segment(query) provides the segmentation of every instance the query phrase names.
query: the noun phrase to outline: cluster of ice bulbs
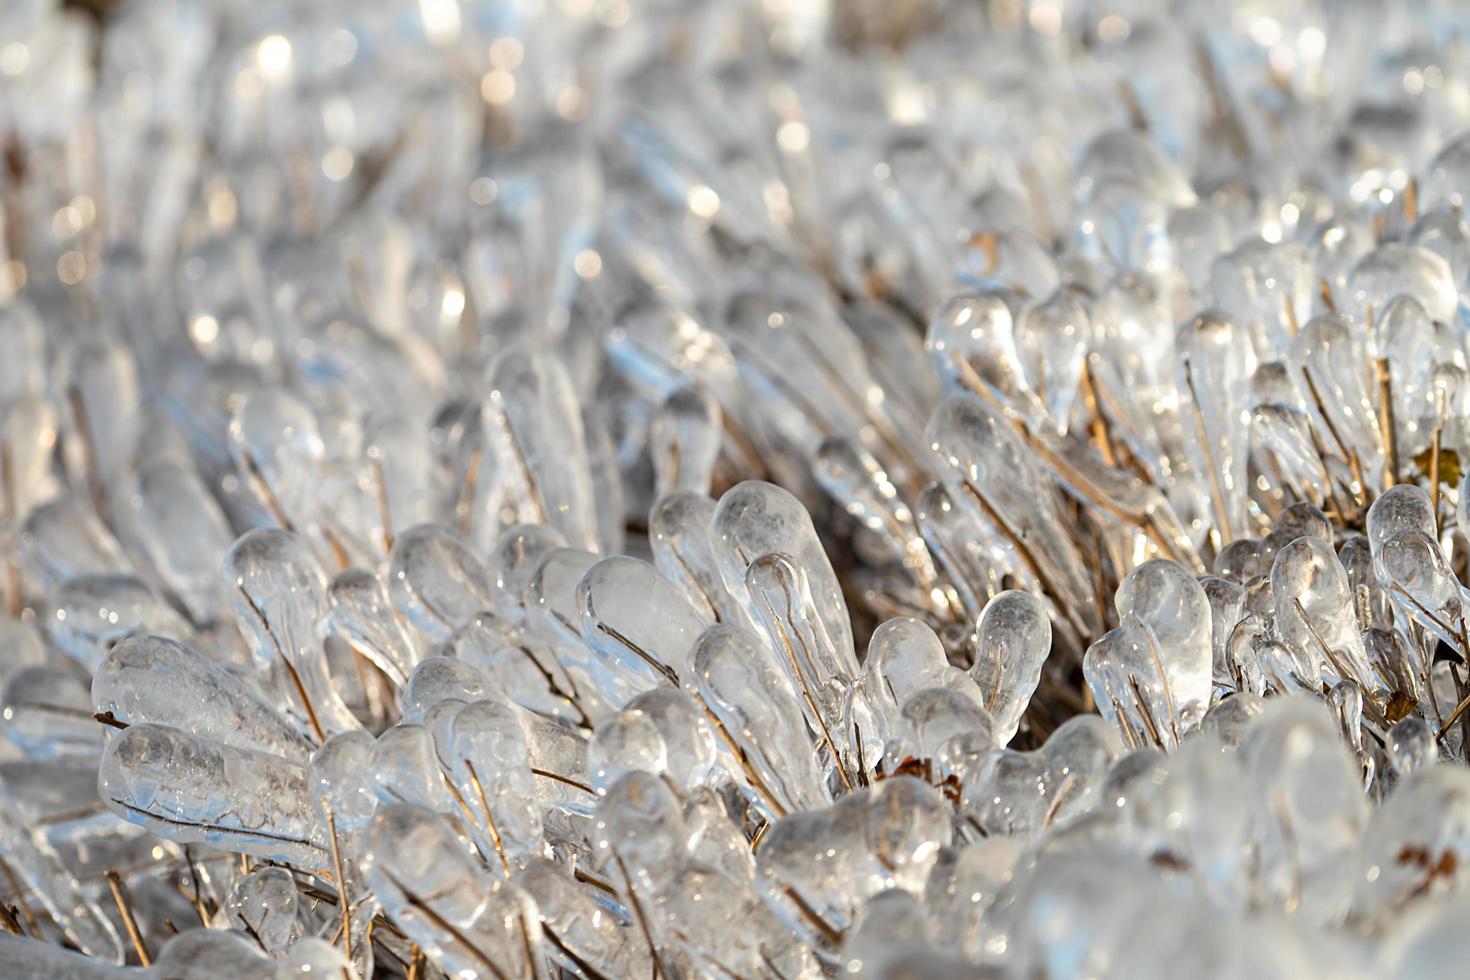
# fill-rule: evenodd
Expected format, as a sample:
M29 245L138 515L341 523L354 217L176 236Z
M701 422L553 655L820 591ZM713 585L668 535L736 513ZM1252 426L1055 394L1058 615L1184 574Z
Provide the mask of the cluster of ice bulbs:
M0 15L0 975L61 980L951 978L1429 978L1463 972L1470 950L1470 401L1470 13L1461 2L942 0L8 0Z

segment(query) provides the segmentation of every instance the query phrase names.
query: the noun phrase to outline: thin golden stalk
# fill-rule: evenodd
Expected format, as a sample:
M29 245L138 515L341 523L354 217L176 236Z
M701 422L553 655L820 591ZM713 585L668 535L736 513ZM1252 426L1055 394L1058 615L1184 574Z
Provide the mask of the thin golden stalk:
M458 528L462 536L470 536L472 508L476 496L480 469L483 460L484 450L483 445L477 445L467 463L465 478L454 508L458 519Z
M285 511L276 495L265 479L253 455L248 449L242 453L242 458L252 490L283 530L294 533L295 525Z
M1158 647L1157 640L1152 629L1147 624L1143 624L1142 629L1155 669L1158 674L1163 696L1169 711L1172 732L1176 745L1181 738L1181 723L1162 660L1162 654Z
M1334 442L1343 456L1349 461L1355 483L1354 494L1355 502L1361 505L1366 503L1363 496L1366 485L1364 481L1359 458L1356 452L1349 449L1327 411L1322 396L1310 370L1304 366L1302 373L1317 410Z
M112 896L129 939L142 965L150 966L152 962L148 949L139 929L131 907L126 897L120 878L115 870L108 870L105 874Z
M1152 743L1161 749L1165 747L1160 735L1157 723L1153 717L1136 677L1129 673L1128 681L1134 701Z
M1282 301L1284 316L1292 337L1299 335L1300 329L1298 320L1294 305L1288 293L1282 293Z
M259 618L277 653L298 695L313 731L320 743L327 739L303 681L270 625L269 621L253 599L243 587L238 587L240 593L255 615Z
M1222 546L1230 544L1233 539L1228 517L1224 494L1215 463L1213 450L1207 432L1193 375L1192 362L1186 357L1183 364L1185 377L1198 436L1205 460L1211 499L1215 512Z
M1013 529L1009 525L982 494L967 480L963 486L995 527L1002 532L1022 558L1037 581L1049 596L1078 637L1086 637L1089 631L1068 603L1063 600L1061 591L1042 566L1023 537Z
M637 895L633 881L620 854L614 849L613 858L624 880L630 907L648 948L653 965L654 977L669 980L669 974L664 966L641 903Z
M824 919L795 888L788 886L783 889L784 893L792 902L805 919L810 923L828 944L835 947L840 947L844 935Z
M385 475L381 461L375 459L372 463L372 469L380 527L381 542L385 554L391 553L394 543L393 525Z
M696 692L694 696L705 712L717 733L737 760L750 783L778 818L786 816L787 811L761 777L750 764L745 752L735 741L724 724L707 702L701 692Z
M448 935L451 939L491 973L498 980L511 980L504 971L481 949L458 928L392 874L385 871L384 875L390 883L402 893L406 902L432 925Z
M511 867L504 850L503 843L495 823L492 811L485 790L472 761L465 759L466 769L478 796L485 815L486 826L491 839L507 878L511 876Z
M1386 450L1385 470L1383 484L1385 490L1392 488L1397 483L1398 465L1398 445L1393 405L1393 386L1390 366L1387 357L1378 357L1375 361L1375 372L1378 385L1379 401L1379 419L1381 436Z
M1097 445L1105 462L1110 466L1117 467L1118 460L1108 423L1101 410L1096 383L1089 366L1089 359L1084 357L1081 365L1080 384L1089 418L1089 427L1094 441Z
M844 786L850 793L853 789L854 785L844 766L841 754L836 746L824 717L817 706L806 679L801 669L798 656L785 627L784 621L777 615L775 609L767 602L772 621L776 626L778 637L790 660L794 674L800 686L803 698L817 725L819 732L832 755L835 768Z
M1440 522L1439 508L1440 490L1440 461L1443 427L1442 423L1437 422L1432 431L1429 479L1429 492L1436 539L1438 537Z
M591 786L561 774L531 766L532 775L540 776L570 786L594 797L598 795Z
M350 906L339 838L335 822L335 817L329 805L325 809L330 839L333 867L340 899L339 908L345 956L350 962L353 954L351 940L350 917Z

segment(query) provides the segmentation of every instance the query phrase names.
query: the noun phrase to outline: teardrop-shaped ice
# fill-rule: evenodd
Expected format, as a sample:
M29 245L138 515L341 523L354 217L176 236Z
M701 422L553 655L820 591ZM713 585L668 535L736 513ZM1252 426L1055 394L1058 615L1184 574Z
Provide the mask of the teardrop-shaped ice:
M1408 294L1398 294L1383 309L1376 311L1374 323L1378 353L1388 373L1381 381L1390 385L1392 396L1392 415L1401 469L1405 459L1412 459L1430 447L1432 429L1438 420L1434 379L1436 367L1454 356L1455 343L1441 325L1435 323L1419 301Z
M659 407L650 423L649 442L655 473L655 491L657 496L675 493L707 494L710 490L723 436L721 410L713 395L703 388L685 387L674 391Z
M716 742L711 722L706 712L686 689L662 686L639 695L629 702L625 711L639 713L655 727L664 745L664 770L677 787L688 792L708 782L716 764Z
M21 540L29 564L35 567L44 581L60 584L79 576L124 573L129 567L121 545L90 505L69 494L35 508L25 520Z
M363 880L360 861L365 842L365 832L379 805L373 773L375 741L367 732L357 731L332 736L313 754L308 771L308 781L318 819L323 827L332 857L334 874L339 868L345 881L337 889L349 899L346 916L338 906L339 923L347 929L344 947L360 975L372 976L373 952L369 932L381 908Z
M776 815L825 806L830 800L802 714L798 694L768 647L752 634L726 624L706 630L698 639L691 658L700 694L751 767L758 795Z
M1354 872L1352 859L1368 816L1358 763L1339 735L1337 726L1322 704L1305 697L1271 699L1238 750L1250 779L1261 788L1254 798L1259 811L1257 843L1263 858L1272 857L1259 881L1266 896L1317 921L1332 921L1344 912L1350 897L1348 883Z
M488 574L482 561L449 528L426 523L397 534L390 560L388 586L395 605L412 624L434 638L443 640L477 613L495 607Z
M261 671L284 670L295 702L293 709L303 714L318 738L359 727L332 681L326 655L322 627L326 612L326 585L319 565L298 536L270 527L247 532L234 544L227 556L223 576L241 629L249 642L256 665Z
M931 627L919 620L907 617L895 617L882 623L874 630L863 667L863 681L870 701L889 730L883 733L884 740L893 734L899 707L908 696L919 689L940 684L946 671L951 669L942 643Z
M300 925L297 920L298 892L290 872L280 867L260 866L232 884L226 903L229 920L238 928L242 928L258 939L268 952L278 954L300 936Z
M485 429L498 465L507 506L515 511L512 522L548 523L559 529L571 546L596 550L598 543L596 503L579 402L566 368L552 355L516 347L500 353L487 372L490 389L484 404Z
M1339 559L1345 568L1354 597L1355 607L1360 626L1364 628L1391 629L1393 624L1393 602L1385 585L1379 578L1369 542L1365 537L1355 537L1343 543L1339 551Z
M279 962L270 957L243 930L200 928L179 933L169 940L158 953L152 969L158 976L181 980L263 980L277 975Z
M523 626L526 616L527 589L539 565L553 550L566 547L565 538L556 529L546 525L522 525L510 526L501 533L486 562L494 592L496 603L493 609L498 618L513 626Z
M1184 728L1184 720L1170 682L1172 673L1165 659L1165 653L1151 629L1135 616L1124 616L1121 624L1088 647L1083 662L1084 674L1102 716L1116 726L1129 748L1153 745L1167 749L1177 745ZM1208 693L1209 663L1206 659L1204 677ZM1202 705L1196 701L1194 705L1202 716Z
M1348 298L1360 322L1366 322L1369 306L1381 310L1398 294L1408 294L1422 303L1433 319L1446 323L1455 321L1459 298L1450 266L1442 257L1423 247L1389 242L1380 245L1361 260L1354 269L1349 281Z
M1397 723L1388 731L1386 743L1390 761L1401 780L1406 778L1416 771L1432 765L1438 761L1439 753L1433 732L1424 721L1416 716L1408 716Z
M1317 537L1301 537L1278 552L1270 576L1278 630L1286 643L1308 662L1315 664L1325 679L1354 679L1368 691L1378 691L1383 685L1368 665L1353 607L1353 598L1345 572L1330 544Z
M613 556L590 567L579 585L577 593L582 637L604 660L632 675L642 676L648 687L661 682L677 684L689 671L689 652L695 638L715 620L689 603L680 591L648 563L628 556Z
M1114 728L1098 715L1076 715L1064 722L1047 740L1042 750L1045 767L1045 791L1047 798L1046 823L1056 824L1097 809L1103 801L1103 786L1113 762L1123 753L1123 745Z
M367 881L383 903L386 913L427 955L437 967L452 976L475 978L534 975L542 939L539 916L534 902L519 888L497 881L470 856L448 822L438 815L415 806L398 805L385 808L374 820L363 865Z
M145 723L133 725L113 736L103 753L98 779L99 794L116 814L163 837L184 843L199 842L310 868L330 868L330 856L315 815L306 767L266 753L191 736L177 729Z
M628 772L637 771L659 774L668 770L668 748L662 734L649 718L641 712L625 709L604 720L594 732L588 746L588 766L595 779L594 786L604 790Z
M286 390L265 388L249 393L238 403L230 423L231 453L240 472L265 508L276 521L293 526L315 522L318 473L326 450L316 419L309 407Z
M1023 399L1031 395L1017 350L1011 311L999 296L986 293L960 295L945 302L930 321L924 344L937 371L952 393L978 392L976 385L982 386L999 399L1025 404Z
M1276 550L1300 537L1308 536L1319 538L1330 543L1334 540L1334 526L1322 511L1308 502L1300 501L1283 509L1276 519L1272 531L1263 542L1263 548Z
M493 700L482 700L457 709L450 723L449 766L472 820L472 827L486 856L499 855L508 873L541 846L542 814L536 799L526 735L513 706Z
M1382 545L1377 561L1381 577L1391 596L1410 616L1445 641L1458 647L1464 644L1464 593L1438 543L1422 530L1410 528L1396 534Z
M1031 389L1037 392L1054 426L1063 433L1068 431L1072 409L1079 391L1083 361L1092 332L1092 324L1087 307L1078 296L1063 288L1044 301L1025 309L1016 323L1016 346Z
M542 917L542 928L554 950L564 950L571 966L589 965L607 977L645 975L652 967L646 944L635 925L610 914L566 870L546 858L532 857L514 881L532 896Z
M546 554L532 573L527 584L526 602L529 625L549 641L573 647L582 645L579 622L578 589L584 576L599 560L595 553L573 548L554 548Z
M142 581L130 575L115 574L79 577L68 582L49 598L44 623L52 641L90 672L100 664L112 646L129 636L149 633L187 638L191 632L180 616L156 597Z
M996 745L1003 746L1013 738L1039 681L1042 666L1051 650L1052 633L1050 620L1042 603L1028 592L1009 590L1001 593L987 603L978 623L974 640L975 661L971 670L993 720Z
M30 758L47 759L78 753L94 758L101 744L103 733L91 716L91 698L86 686L73 670L59 664L42 663L21 668L8 678L4 690L4 730L6 738Z
M125 724L148 723L171 726L192 735L244 748L271 753L301 765L312 753L312 743L284 716L240 680L199 653L175 641L155 636L131 637L117 644L93 676L91 690L94 709Z
M1374 481L1374 464L1383 458L1380 427L1370 392L1372 384L1369 362L1361 332L1349 318L1341 314L1330 313L1315 317L1303 326L1295 344L1294 360L1304 382L1310 408L1323 418L1324 445L1352 462L1355 471L1360 466L1368 470L1367 480Z
M1163 672L1181 724L1180 735L1196 727L1210 701L1212 656L1212 612L1207 598L1197 579L1177 563L1156 558L1139 566L1126 576L1118 589L1114 602L1121 618L1135 617L1148 628L1158 649Z
M746 576L746 591L755 608L756 616L794 687L800 692L810 723L831 756L830 761L847 787L854 786L852 773L858 766L857 757L861 751L856 729L849 729L849 715L854 699L863 697L850 652L842 651L826 631L802 569L786 555L768 554L751 563Z
M1248 533L1246 479L1249 445L1249 418L1246 409L1250 376L1254 367L1254 353L1245 332L1224 314L1203 313L1180 327L1175 340L1183 382L1179 392L1189 403L1180 412L1194 417L1185 422L1186 430L1199 436L1183 440L1191 463L1209 494L1214 521L1225 544Z
M494 684L476 665L459 658L447 656L432 656L424 659L417 665L403 688L401 699L404 720L414 723L421 723L431 710L444 702L453 700L468 703L481 700L495 693Z
M331 583L328 595L330 606L325 625L333 633L339 636L381 670L395 683L402 685L417 662L417 653L403 626L398 619L381 580L375 573L362 569L350 569L339 574Z
M386 807L404 803L446 814L454 812L454 803L441 770L434 735L422 724L403 722L388 729L377 737L372 756L372 773L380 803L379 813Z
M1271 403L1257 405L1252 414L1252 442L1261 448L1263 456L1275 464L1281 474L1279 480L1287 488L1300 490L1303 497L1325 506L1332 496L1331 475L1314 445L1312 432L1313 422L1305 411L1287 405Z
M139 541L167 585L181 597L195 622L207 622L219 613L217 557L230 547L231 534L223 513L193 469L173 460L161 460L140 469L128 499L137 527Z
M593 842L598 854L619 871L618 890L633 892L630 904L640 904L637 893L654 894L664 891L684 868L689 838L682 818L681 807L671 786L654 774L635 770L627 773L610 786L597 806L598 824Z
M659 497L649 515L649 538L655 565L664 578L680 587L689 601L698 608L708 610L715 620L748 629L754 628L745 609L725 585L711 540L711 529L716 508L716 502L703 494L675 493Z
M748 568L758 559L769 554L785 554L803 573L818 616L840 659L850 666L849 677L857 672L849 614L837 577L816 533L810 514L794 495L774 485L750 480L730 489L720 499L711 528L712 542L727 587L732 594L745 599L749 611L755 608L746 590Z
M1212 680L1215 688L1227 688L1235 686L1230 663L1229 646L1230 635L1241 617L1244 599L1244 589L1234 581L1208 576L1199 580L1211 610L1212 666Z
M1013 572L1034 582L1061 606L1061 612L1080 634L1090 633L1097 614L1090 598L1092 589L1072 540L1063 535L1055 506L1055 492L1036 468L1033 455L1020 441L1009 423L977 398L957 397L943 403L929 422L925 438L931 450L946 468L945 482L955 502L978 512L993 530L997 546L1009 556Z
M313 796L324 816L329 811L339 832L354 831L366 826L378 804L372 770L375 741L368 732L356 731L332 736L317 749L310 760L309 775Z
M1436 537L1436 525L1428 493L1416 484L1399 484L1387 490L1376 498L1368 512L1366 524L1366 536L1376 559L1383 545L1400 532L1410 529L1416 529L1431 537Z

